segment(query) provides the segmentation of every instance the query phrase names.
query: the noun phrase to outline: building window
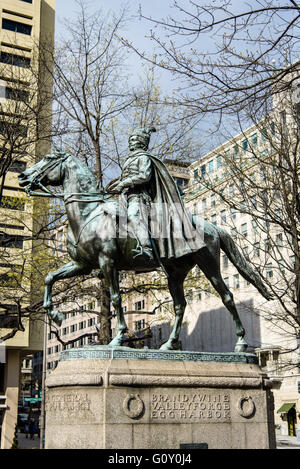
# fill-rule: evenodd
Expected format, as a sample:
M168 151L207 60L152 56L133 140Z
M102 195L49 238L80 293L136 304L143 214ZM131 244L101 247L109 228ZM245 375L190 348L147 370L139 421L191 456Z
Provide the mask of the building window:
M212 194L211 197L211 207L214 207L216 204L216 198L215 194Z
M33 26L29 25L15 21L4 18L2 20L2 29L3 29L27 35L31 35L32 27Z
M254 257L259 257L260 255L260 245L259 243L255 243L253 247L254 249Z
M280 233L276 235L276 244L278 248L282 248L283 246L283 238L282 233Z
M271 248L271 243L270 239L266 239L264 243L265 247L265 252L268 253L270 252Z
M240 285L239 278L239 274L237 274L233 276L234 282L234 288L237 289L238 289Z
M270 227L270 215L267 213L265 217L264 223L264 227L268 230Z
M265 128L263 130L262 128L261 134L261 138L262 142L266 142L265 141L267 137L267 132Z
M273 121L270 126L272 135L275 135L275 131L276 131L275 127L275 123Z
M33 2L33 0L19 0L21 1L32 4Z
M141 301L139 301L135 303L135 311L140 311L144 309L145 307L145 301L143 300Z
M278 267L281 273L284 273L285 272L286 264L284 260L283 259L279 259L281 260L278 260Z
M201 176L204 177L205 177L206 173L206 165L202 165L201 168Z
M21 280L19 276L16 275L16 272L11 272L11 270L8 274L8 272L2 274L1 272L0 277L0 285L6 288L15 288L21 285L19 285Z
M234 184L230 184L229 187L229 195L232 196L234 195L235 191L235 189Z
M222 157L220 154L217 158L217 169L220 169L222 166Z
M268 278L272 278L273 276L273 271L272 264L267 264L266 267L266 277Z
M135 330L138 331L144 329L146 324L145 323L145 319L140 320L136 321L135 322Z
M235 160L238 156L239 150L238 151L238 147L236 144L233 148L233 153Z
M186 298L188 302L192 302L193 300L193 290L188 290L187 295L186 293Z
M246 211L247 209L247 208L245 200L242 200L240 203L240 209L242 213Z
M243 247L243 249L242 249L244 257L248 259L248 247L246 246L247 247Z
M199 169L194 170L193 176L195 181L196 180L197 181L199 177L198 170Z
M294 272L295 271L296 261L295 255L291 255L293 256L290 256L290 262L291 268Z
M244 237L247 237L247 223L245 223L241 225L241 232Z
M8 121L0 121L0 133L4 135L9 135L14 134L14 135L22 137L26 137L27 135L28 130L26 126L22 125L18 125Z
M223 264L223 268L227 268L228 266L228 257L225 255L222 256Z
M202 202L202 209L205 210L207 209L207 199L203 199Z
M280 112L280 117L282 126L285 127L286 125L286 111L284 110Z
M212 160L211 159L208 163L209 174L210 172L211 174L214 170L214 161Z
M83 321L79 323L79 330L85 329L86 327L86 321Z
M216 214L213 214L211 217L211 223L214 225L218 224L217 223Z
M226 210L222 210L220 216L221 214L221 223L224 224L226 223Z
M6 64L19 67L28 68L30 67L30 58L24 57L18 55L12 54L5 52L1 51L3 52L0 52L0 62Z
M251 138L251 143L253 147L256 147L257 145L257 141L258 141L257 137L257 133L256 133L252 135Z
M21 101L25 102L29 100L28 99L29 94L27 91L14 89L6 86L0 86L0 98L3 98L17 101Z
M231 231L231 237L235 239L236 237L237 239L237 232L236 228L232 228Z
M9 171L12 172L17 173L21 173L25 171L26 169L26 163L22 161L18 161L16 160L15 162L14 160L9 168Z
M251 223L252 223L252 229L255 234L258 230L258 225L256 220L254 218Z
M4 233L6 234L0 235L0 247L13 248L22 249L23 247L23 245L24 237L19 235L11 235Z
M257 209L257 203L256 196L252 196L251 198L250 196L250 203L252 208Z

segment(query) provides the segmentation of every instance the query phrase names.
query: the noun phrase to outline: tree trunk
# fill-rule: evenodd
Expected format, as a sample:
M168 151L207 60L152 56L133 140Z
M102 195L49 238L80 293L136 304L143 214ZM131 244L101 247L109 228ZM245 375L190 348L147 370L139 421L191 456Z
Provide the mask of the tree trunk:
M110 300L110 295L109 290L104 280L101 280L100 291L100 309L101 313L100 320L100 327L98 337L99 343L103 345L108 345L111 340L111 323Z

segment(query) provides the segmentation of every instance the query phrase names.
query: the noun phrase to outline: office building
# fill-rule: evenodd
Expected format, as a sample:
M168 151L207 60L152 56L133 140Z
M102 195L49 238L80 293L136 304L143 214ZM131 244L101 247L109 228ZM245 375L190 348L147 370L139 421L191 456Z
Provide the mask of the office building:
M20 329L2 344L2 361L0 365L1 423L1 448L6 449L11 447L17 419L21 362L25 356L43 350L43 322L30 317L30 306L40 294L40 286L30 272L30 262L39 242L33 240L33 234L46 213L37 216L38 202L28 199L23 191L18 185L18 174L35 162L39 157L50 150L50 138L46 139L51 123L51 78L40 60L40 45L46 40L50 46L54 41L54 28L55 0L1 0L0 86L0 148L2 161L8 162L7 171L3 172L1 186L3 190L0 211L1 232L0 237L0 275L2 290L0 314L0 337L5 337L17 327ZM18 307L27 307L29 314L21 319L22 327L18 315ZM42 101L46 95L49 101L42 106ZM15 285L12 279L16 275Z

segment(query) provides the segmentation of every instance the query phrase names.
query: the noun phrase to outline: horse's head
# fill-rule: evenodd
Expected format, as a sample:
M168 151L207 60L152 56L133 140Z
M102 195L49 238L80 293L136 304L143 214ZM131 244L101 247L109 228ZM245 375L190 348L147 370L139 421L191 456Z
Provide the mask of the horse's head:
M40 161L19 175L19 185L26 188L26 192L29 194L35 190L40 189L45 190L45 186L49 185L54 186L58 186L62 184L64 176L64 163L66 159L71 155L62 151L58 151L53 154L48 154L43 157Z

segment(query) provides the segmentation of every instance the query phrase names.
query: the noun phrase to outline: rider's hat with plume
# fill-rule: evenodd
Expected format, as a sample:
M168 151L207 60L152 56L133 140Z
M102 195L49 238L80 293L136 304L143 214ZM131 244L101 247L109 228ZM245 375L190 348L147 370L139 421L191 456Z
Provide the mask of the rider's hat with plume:
M141 141L142 141L146 148L148 148L149 143L151 134L152 132L156 132L156 128L152 126L150 127L138 128L134 130L131 134L129 138L133 136L138 136Z

